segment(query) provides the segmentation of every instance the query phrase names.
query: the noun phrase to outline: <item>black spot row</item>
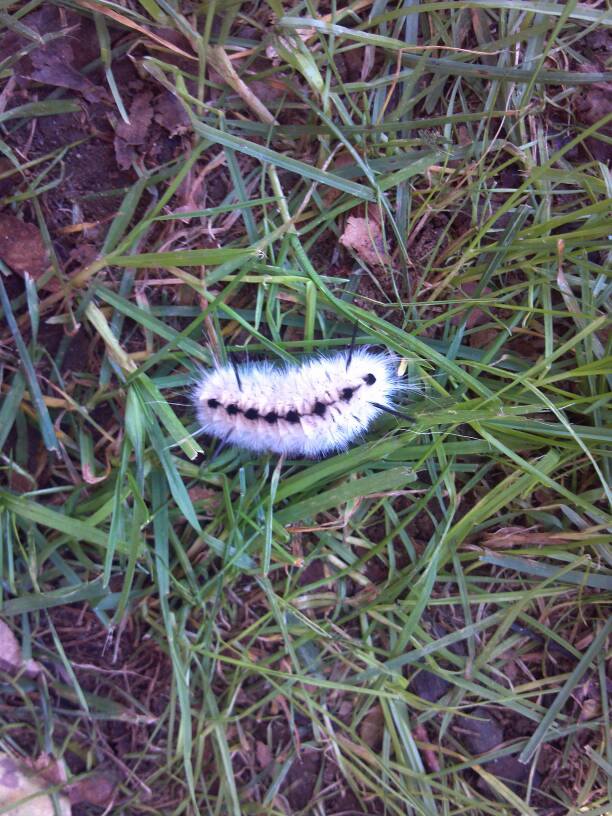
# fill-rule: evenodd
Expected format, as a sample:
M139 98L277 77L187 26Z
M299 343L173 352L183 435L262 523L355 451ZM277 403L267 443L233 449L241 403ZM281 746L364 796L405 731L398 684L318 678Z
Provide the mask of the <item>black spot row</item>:
M293 424L300 422L300 414L295 410L289 410L285 416L281 416L274 411L261 415L256 408L250 408L244 411L233 403L226 406L222 406L218 400L212 398L208 400L208 406L213 409L220 407L224 407L228 415L233 416L243 412L246 419L253 420L262 419L270 424L275 424L280 417ZM318 402L317 405L322 405L324 414L325 406Z
M273 424L278 421L279 416L276 412L272 411L264 415L260 415L259 411L255 408L250 408L244 411L234 403L229 404L226 406L222 406L220 402L213 398L211 398L206 402L211 409L215 409L219 407L224 407L228 415L233 416L243 412L246 419L252 420L256 420L260 418L264 419L268 423ZM296 411L290 410L284 418L290 422L299 422L300 416Z
M250 408L244 411L237 405L233 403L224 406L216 399L210 398L207 402L209 408L214 409L221 407L225 407L225 409L228 415L233 416L243 412L246 419L252 420L263 419L270 424L274 424L281 418L292 424L298 424L302 416L294 409L289 410L286 415L280 416L275 411L271 411L264 415L260 415L259 411L255 408ZM312 414L321 417L325 415L328 405L320 401L316 401L313 408ZM359 387L355 388L346 387L342 390L340 395L342 400L348 402ZM363 377L364 382L368 385L373 385L376 381L374 374L368 374Z

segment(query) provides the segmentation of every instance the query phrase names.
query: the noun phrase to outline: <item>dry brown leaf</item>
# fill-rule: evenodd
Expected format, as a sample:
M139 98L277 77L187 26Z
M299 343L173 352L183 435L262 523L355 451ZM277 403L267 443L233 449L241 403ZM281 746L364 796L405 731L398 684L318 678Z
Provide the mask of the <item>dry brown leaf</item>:
M82 472L83 480L88 484L96 484L103 481L107 478L110 473L111 469L111 465L109 461L107 461L107 465L103 474L98 476L96 476L92 469L90 465L84 464L82 468Z
M500 331L495 328L486 328L477 331L470 335L469 344L472 348L478 348L480 349L489 347L495 340Z
M100 807L106 807L112 802L118 783L113 774L108 774L96 773L70 784L67 788L68 793L71 804L77 804L82 803L94 805Z
M272 115L265 106L252 91L246 83L238 75L227 54L221 46L211 46L208 51L208 59L211 65L214 69L231 88L236 92L258 117L261 121L267 124L278 124Z
M97 87L86 77L72 66L73 50L67 42L57 40L43 47L38 49L31 54L32 69L29 74L28 78L47 85L55 87L67 88L82 93L87 100L94 103L106 99L108 95L105 89Z
M129 124L123 121L119 122L116 129L116 133L119 138L131 145L141 145L145 143L148 130L153 114L151 103L152 93L147 91L137 94L131 102L129 114Z
M148 132L153 116L153 109L151 103L152 93L144 92L135 96L130 107L129 116L130 122L128 123L122 121L117 124L114 142L115 152L118 164L123 170L127 170L131 166L135 153L133 146L145 144Z
M14 272L22 276L27 272L32 278L37 279L43 274L46 266L47 255L41 234L37 227L33 224L25 222L10 213L0 214L0 259Z
M360 726L360 737L370 748L377 749L380 745L383 739L385 723L384 719L384 715L381 707L377 705L372 708L363 719Z
M147 38L159 44L173 53L193 61L197 61L197 57L176 46L170 41L159 36L129 18L106 6L100 5L92 0L79 0L78 4L95 12L103 15L118 22L123 26L139 32Z
M414 729L414 736L419 742L424 743L420 748L424 763L428 771L436 773L440 771L440 765L436 754L432 747L429 746L429 740L425 726L421 723L417 723Z
M171 137L185 133L189 127L189 118L183 105L177 97L169 91L165 90L154 100L155 112L155 121L167 130Z
M471 329L488 321L489 317L480 307L471 305L469 314L466 323L466 328ZM477 282L469 281L462 284L460 290L457 294L461 297L465 295L470 299L477 289ZM452 325L460 325L464 319L464 313L460 312L451 318ZM491 288L485 287L480 295L481 298L485 298L491 294Z
M589 698L582 703L580 713L580 721L592 719L600 715L601 709L601 704L599 700L593 698Z
M15 30L6 34L0 43L0 52L4 55L13 55L17 60L14 66L14 77L20 85L24 85L23 80L36 82L54 87L66 88L81 93L87 101L94 103L107 100L110 94L102 87L96 86L77 66L84 41L80 18L72 12L63 9L60 13L49 4L45 4L42 8L28 14L22 20L25 30L30 29L27 37ZM37 49L30 50L27 46L34 32L40 37ZM45 42L41 35L55 35L51 41Z
M519 546L548 546L552 544L560 545L568 541L574 540L579 537L570 533L554 533L515 526L513 527L504 527L492 532L485 533L482 540L483 545L490 549L504 549ZM587 531L587 534L593 534L593 531Z
M389 263L390 259L385 251L381 228L377 221L369 218L350 216L347 221L344 231L339 240L342 245L352 250L367 264L375 266L383 266Z
M256 741L256 755L258 764L261 769L265 768L272 762L273 758L272 753L270 749L265 743L261 741Z

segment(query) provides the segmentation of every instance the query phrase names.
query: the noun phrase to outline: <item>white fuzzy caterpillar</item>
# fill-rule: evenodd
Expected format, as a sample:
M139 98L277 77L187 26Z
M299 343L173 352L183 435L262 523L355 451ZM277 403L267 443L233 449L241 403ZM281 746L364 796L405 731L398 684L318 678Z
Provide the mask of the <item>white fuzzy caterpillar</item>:
M346 449L350 442L363 435L375 418L386 409L392 409L394 395L404 387L396 374L397 360L391 354L377 353L362 348L347 352L313 358L297 366L275 366L268 362L251 363L238 366L225 365L203 372L193 395L200 426L199 431L219 438L225 443L260 452L267 451L299 457L318 457Z

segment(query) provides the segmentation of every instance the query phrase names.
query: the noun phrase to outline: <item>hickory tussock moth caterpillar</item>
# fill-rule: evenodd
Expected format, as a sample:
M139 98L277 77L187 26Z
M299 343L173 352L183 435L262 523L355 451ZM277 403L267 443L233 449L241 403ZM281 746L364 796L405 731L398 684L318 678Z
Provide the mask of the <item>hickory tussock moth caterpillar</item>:
M295 456L318 457L346 449L350 442L363 435L376 417L386 410L393 412L393 397L403 386L395 371L397 360L390 354L370 352L366 347L332 355L312 358L299 365L275 366L268 362L250 363L238 366L222 365L202 373L193 395L200 427L199 431L219 438L225 443L260 452L266 451Z

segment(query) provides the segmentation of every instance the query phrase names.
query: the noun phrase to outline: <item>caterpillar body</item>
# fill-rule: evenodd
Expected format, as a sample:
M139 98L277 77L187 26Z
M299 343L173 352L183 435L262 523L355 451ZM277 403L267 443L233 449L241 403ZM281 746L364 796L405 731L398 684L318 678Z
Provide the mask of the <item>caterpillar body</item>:
M220 438L223 442L258 452L267 451L299 457L321 457L347 448L350 442L363 435L373 421L385 410L392 410L394 396L403 386L396 373L397 359L388 353L372 353L366 347L332 355L312 358L299 365L275 366L268 362L249 363L237 366L223 365L202 373L193 395L199 424L199 432Z

